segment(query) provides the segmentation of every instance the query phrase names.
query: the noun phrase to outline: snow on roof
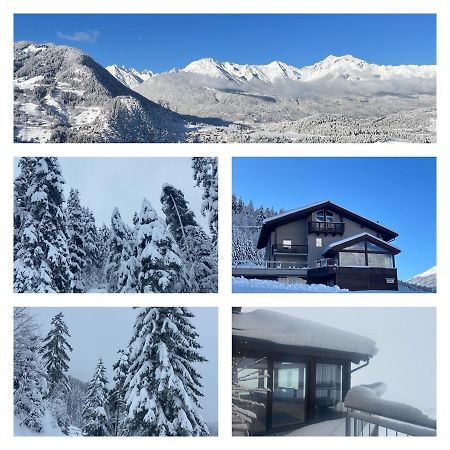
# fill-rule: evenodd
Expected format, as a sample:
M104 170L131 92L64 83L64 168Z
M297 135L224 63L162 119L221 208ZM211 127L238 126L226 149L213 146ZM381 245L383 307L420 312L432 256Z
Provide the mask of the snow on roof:
M325 203L333 203L329 200L324 200L322 201L306 205L299 208L291 209L289 210L274 216L272 216L263 220L262 224L270 223L271 221L279 219L302 211L311 208L315 208L313 207L319 206Z
M385 241L376 237L373 235L367 232L363 232L335 242L329 244L325 249L323 253L324 254L328 251L339 245L344 244L347 242L353 241L353 240L365 237L369 237L378 242L382 245L391 247L396 250L400 251L400 249L389 243L389 244Z
M353 353L370 357L374 356L377 352L376 344L372 339L325 325L290 315L273 311L259 309L250 312L233 314L233 335L257 339L282 345L313 348Z
M268 218L263 221L257 246L258 248L262 248L266 245L270 235L270 231L280 223L288 221L291 216L295 216L290 220L294 220L298 216L302 217L313 211L320 207L333 209L338 212L357 222L361 222L374 229L380 231L386 240L390 240L394 239L398 236L397 232L377 222L353 212L329 200L325 200L323 201L287 211L285 212Z

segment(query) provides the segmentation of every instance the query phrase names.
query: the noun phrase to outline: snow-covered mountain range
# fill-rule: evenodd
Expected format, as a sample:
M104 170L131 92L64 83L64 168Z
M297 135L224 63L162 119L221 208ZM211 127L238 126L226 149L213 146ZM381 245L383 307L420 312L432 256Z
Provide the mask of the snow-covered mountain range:
M265 65L239 64L228 62L220 62L210 58L205 58L191 62L185 68L178 70L172 70L171 73L178 72L190 73L204 76L232 81L238 84L256 80L268 83L274 83L281 80L304 81L314 81L322 79L339 79L353 81L376 80L384 80L396 78L408 79L413 78L434 79L436 75L436 66L432 65L397 65L399 66L370 64L351 55L339 56L330 55L323 60L314 64L300 68L292 66L280 61L274 61ZM139 72L133 68L129 69L123 66L112 65L105 68L119 80L130 87L138 85L153 76L163 75L156 74L149 70Z
M436 265L428 270L413 277L406 282L417 286L424 287L436 291L437 285L437 274Z
M192 62L183 68L157 74L150 70L140 71L116 65L104 68L80 50L60 45L17 42L14 48L14 114L15 140L23 142L331 142L434 142L436 115L436 67L411 65L385 66L368 63L352 56L330 56L315 64L300 69L279 61L263 65L237 64L207 58Z

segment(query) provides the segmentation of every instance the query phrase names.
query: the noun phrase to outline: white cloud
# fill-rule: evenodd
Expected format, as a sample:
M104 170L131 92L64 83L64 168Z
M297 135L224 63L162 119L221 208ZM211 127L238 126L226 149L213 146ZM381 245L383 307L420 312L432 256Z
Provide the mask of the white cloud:
M72 34L66 34L59 31L57 33L58 37L65 40L77 42L96 42L100 34L100 32L96 30L91 30L93 31L82 31L76 32Z

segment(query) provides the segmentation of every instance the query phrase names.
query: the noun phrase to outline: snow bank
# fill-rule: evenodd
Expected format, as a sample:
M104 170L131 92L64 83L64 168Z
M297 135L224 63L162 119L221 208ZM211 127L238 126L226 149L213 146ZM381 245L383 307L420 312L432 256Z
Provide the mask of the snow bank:
M345 418L341 418L343 419L339 419L321 422L316 424L309 425L298 429L294 431L287 434L287 436L345 436Z
M283 345L288 345L323 349L354 353L371 357L377 353L376 343L372 339L311 321L277 312L260 309L245 313L233 314L233 335L257 339Z
M346 289L342 289L337 286L332 286L332 287L320 284L315 284L309 285L301 283L293 283L289 284L271 280L249 279L241 277L232 277L232 289L233 293L303 293L337 293L350 292Z
M377 383L370 385L362 385L351 388L347 394L344 403L345 407L380 416L425 427L432 428L436 428L436 421L427 416L420 410L412 406L405 404L382 399L380 397L386 390L386 385L383 383Z
M21 424L23 419L16 415L14 415L14 436L66 436L62 432L55 419L47 409L42 419L42 425L43 427L41 432L34 431L25 425Z

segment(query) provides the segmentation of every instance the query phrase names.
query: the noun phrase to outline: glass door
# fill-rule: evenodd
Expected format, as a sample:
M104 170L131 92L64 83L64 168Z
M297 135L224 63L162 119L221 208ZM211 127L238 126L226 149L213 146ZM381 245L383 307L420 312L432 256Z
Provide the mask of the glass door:
M335 411L336 404L342 401L342 366L334 364L316 363L316 370L315 397L315 420L320 421L332 419L336 416Z
M306 383L306 364L301 363L279 362L274 362L273 375L272 412L272 427L276 428L298 424L303 424L305 421L305 405Z

